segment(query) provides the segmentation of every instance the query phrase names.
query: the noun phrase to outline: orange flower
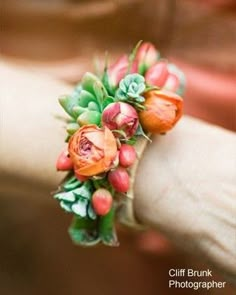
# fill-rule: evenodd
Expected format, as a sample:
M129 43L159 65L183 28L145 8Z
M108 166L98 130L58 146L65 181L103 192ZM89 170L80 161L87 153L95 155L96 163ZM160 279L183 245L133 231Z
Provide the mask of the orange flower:
M146 131L153 133L164 133L171 129L176 123L182 115L183 109L183 101L181 97L176 94L172 92L164 91L152 90L147 92L145 96L146 99L144 105L146 108L145 110L140 112L139 116L141 124Z
M111 131L106 127L103 130L95 125L85 125L78 130L70 139L68 148L71 159L74 164L74 168L76 173L80 175L87 176L92 176L107 171L112 165L117 153L117 147L116 140Z

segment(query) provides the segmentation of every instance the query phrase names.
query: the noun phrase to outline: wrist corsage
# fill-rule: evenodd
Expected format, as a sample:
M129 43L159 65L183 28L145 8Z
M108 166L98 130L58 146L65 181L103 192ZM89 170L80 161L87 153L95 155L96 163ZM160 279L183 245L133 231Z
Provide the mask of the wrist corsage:
M174 126L182 115L183 103L182 96L185 83L184 75L176 66L161 58L156 48L150 43L143 43L139 42L129 55L124 55L114 64L108 67L107 62L101 75L95 75L91 73L86 73L70 95L60 97L59 102L69 116L66 129L68 135L66 139L67 147L59 156L56 165L58 171L68 171L67 176L54 195L54 197L65 211L73 214L73 220L68 232L73 240L77 245L90 246L100 243L111 246L117 246L118 242L114 224L116 220L127 225L139 224L135 221L133 209L133 187L138 163L151 134L164 134Z

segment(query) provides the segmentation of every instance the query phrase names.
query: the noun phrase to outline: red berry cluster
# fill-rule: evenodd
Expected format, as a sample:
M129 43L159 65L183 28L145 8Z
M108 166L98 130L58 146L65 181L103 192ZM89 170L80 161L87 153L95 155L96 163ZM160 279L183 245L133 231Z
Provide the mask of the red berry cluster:
M108 180L116 192L124 193L128 191L130 186L129 175L126 168L132 166L136 159L136 152L133 146L126 144L122 144L118 152L119 154L119 166L113 170L109 171L108 176ZM92 197L92 204L94 209L97 214L102 216L108 213L112 205L112 197L111 193L107 190L102 188L95 191Z

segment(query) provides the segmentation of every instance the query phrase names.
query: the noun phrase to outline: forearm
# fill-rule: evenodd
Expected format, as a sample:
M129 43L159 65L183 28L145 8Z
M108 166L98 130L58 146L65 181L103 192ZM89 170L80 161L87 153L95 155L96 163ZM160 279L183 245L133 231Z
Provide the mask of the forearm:
M236 232L235 209L236 183L235 136L231 133L190 118L183 118L173 131L164 136L156 136L145 152L140 164L135 187L135 207L137 216L141 221L162 231L184 247L207 256L211 262L217 265L230 274L236 274L235 250L236 246L235 230ZM3 65L0 69L1 111L1 123L0 127L1 145L0 178L1 195L14 193L18 195L29 193L32 199L44 193L46 200L48 192L54 188L63 176L55 171L55 161L62 148L63 142L65 136L64 123L54 118L55 113L65 115L57 103L57 97L62 94L70 93L71 88L63 83L49 78L14 69Z
M45 75L39 75L35 73L28 72L0 63L0 104L1 110L0 133L0 155L1 159L0 164L0 185L2 194L11 192L19 194L22 191L26 196L28 190L35 193L30 198L37 197L37 194L54 189L59 181L63 177L63 173L56 173L55 163L58 155L62 149L65 136L64 122L54 116L59 115L65 117L64 113L57 102L57 99L60 95L70 93L71 87L59 81L57 81Z
M141 160L135 185L135 208L138 219L142 222L160 230L181 246L196 254L204 256L213 264L230 275L236 276L236 173L236 138L234 134L225 130L185 116L173 131L164 136L153 137L153 143L149 145Z

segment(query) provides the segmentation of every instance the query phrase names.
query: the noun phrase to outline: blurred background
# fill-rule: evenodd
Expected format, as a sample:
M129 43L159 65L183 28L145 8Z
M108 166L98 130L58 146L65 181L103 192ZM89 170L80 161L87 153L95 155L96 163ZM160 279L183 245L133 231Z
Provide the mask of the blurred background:
M205 120L231 130L236 130L236 0L231 0L116 0L1 0L0 59L12 65L33 71L47 74L71 84L77 82L85 70L94 70L93 56L104 60L104 53L107 49L112 60L131 49L140 39L153 42L163 55L181 67L187 78L187 91L185 97L185 113ZM130 233L120 228L120 248L112 249L100 247L95 249L84 249L73 246L67 234L67 229L71 218L59 209L57 204L46 191L41 198L33 201L26 195L12 194L11 196L1 193L0 206L0 295L22 295L55 294L59 295L90 294L114 295L119 294L151 295L158 294L191 294L195 292L187 289L168 289L168 269L173 268L184 268L205 269L209 266L177 248L159 234L151 231L143 233ZM198 290L198 294L220 294L228 295L235 294L235 289L229 283L225 289ZM218 273L214 272L216 280L223 280Z

